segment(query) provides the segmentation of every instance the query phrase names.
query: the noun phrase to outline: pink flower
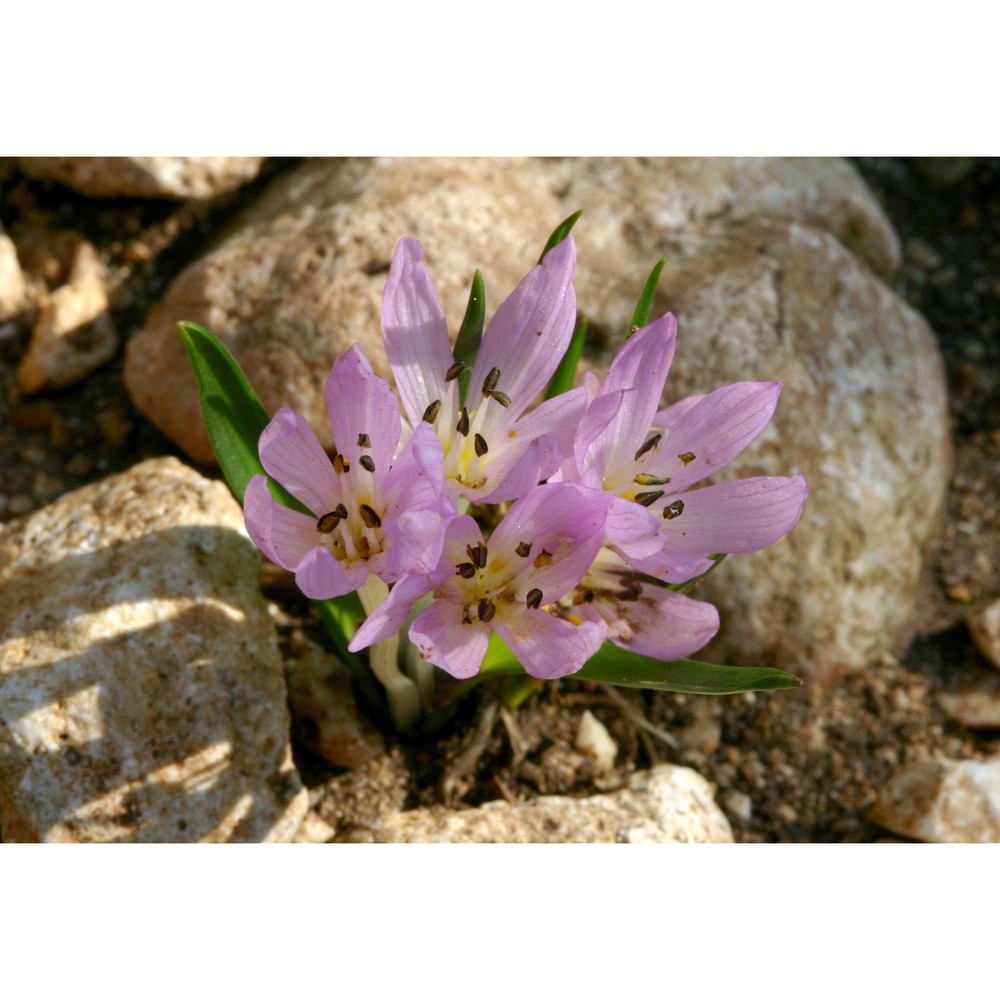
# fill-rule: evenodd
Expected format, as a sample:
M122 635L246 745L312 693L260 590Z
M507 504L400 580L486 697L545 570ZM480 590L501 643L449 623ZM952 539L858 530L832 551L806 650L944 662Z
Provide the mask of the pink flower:
M709 569L711 554L752 552L770 545L790 530L800 517L809 489L803 477L765 476L725 482L694 490L689 487L723 468L759 434L773 416L782 382L739 382L678 403L656 413L676 344L676 320L669 313L636 333L618 353L601 388L590 387L592 398L576 437L573 461L563 465L562 476L614 494L608 520L607 542L630 566L669 582L684 582Z
M437 563L442 547L444 521L454 512L444 487L441 444L430 427L419 427L397 457L395 453L402 432L398 405L388 385L374 374L364 354L355 345L337 359L326 385L326 396L337 452L331 461L304 418L285 407L278 411L261 436L258 455L266 471L311 512L307 515L274 502L263 475L252 477L244 498L246 528L258 548L275 563L295 573L298 586L309 597L319 599L340 596L360 588L371 572L389 583L410 572L429 572Z
M498 308L484 335L472 372L465 408L460 407L457 378L463 369L451 353L445 317L417 240L405 237L397 244L383 298L382 323L386 350L410 427L431 424L443 444L445 475L451 495L479 502L499 502L516 498L554 472L569 450L586 402L582 389L565 393L525 413L546 386L570 342L576 313L573 284L576 254L572 236L553 248Z
M609 496L568 483L536 486L513 504L486 544L477 522L469 516L456 517L449 525L440 564L432 575L404 577L358 631L349 647L356 651L398 631L418 598L432 590L434 601L415 618L408 635L423 657L459 679L477 674L494 631L508 644L529 675L550 680L579 670L601 645L607 632L602 622L559 617L556 604L575 587L592 562L603 540Z

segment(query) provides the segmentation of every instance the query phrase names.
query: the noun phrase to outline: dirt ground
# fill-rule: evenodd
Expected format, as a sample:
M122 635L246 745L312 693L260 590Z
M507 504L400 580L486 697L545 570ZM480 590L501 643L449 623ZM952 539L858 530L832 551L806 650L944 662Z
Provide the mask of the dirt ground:
M937 336L947 367L954 429L955 467L939 541L927 558L918 606L898 653L829 689L709 698L612 689L569 680L541 687L515 708L499 686L482 685L435 736L391 742L390 753L355 772L335 772L311 752L308 725L293 725L294 752L317 809L343 836L388 801L399 807L445 803L457 807L503 798L513 801L545 793L582 795L621 787L631 772L662 761L692 766L717 786L717 798L740 841L867 841L896 839L866 819L878 791L898 765L934 756L981 758L1000 752L1000 731L970 731L943 713L936 696L990 671L974 647L964 623L967 615L1000 593L1000 335L1000 161L972 161L958 177L939 165L882 159L856 161L904 240L905 262L896 289L927 317ZM278 172L294 167L294 161L270 161L259 181L211 205L91 201L55 185L30 181L0 162L0 221L17 242L24 267L37 275L37 295L64 282L70 245L80 234L96 245L111 274L112 316L122 341L139 330L146 312L173 279ZM135 412L122 385L122 355L69 390L21 400L14 375L30 333L31 313L0 326L0 523L30 512L62 493L153 456L180 452ZM619 746L614 772L602 775L573 746L580 715L587 707L604 723ZM282 628L285 642L296 630L326 642L306 602L279 593L292 622Z

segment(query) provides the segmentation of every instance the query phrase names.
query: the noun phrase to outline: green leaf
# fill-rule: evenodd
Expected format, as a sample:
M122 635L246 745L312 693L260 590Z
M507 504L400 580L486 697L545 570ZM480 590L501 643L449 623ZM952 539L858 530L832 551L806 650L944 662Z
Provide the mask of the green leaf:
M477 269L474 274L466 311L456 339L453 353L456 360L464 362L467 366L459 377L460 404L464 404L473 365L478 354L482 338L485 318L485 287L482 273Z
M660 259L653 268L643 287L634 311L629 329L626 335L626 339L639 329L645 326L648 322L653 301L661 272L666 263L666 259Z
M572 387L574 378L581 356L586 337L587 321L585 317L579 316L570 341L566 351L551 379L546 391L546 399L550 399L567 391Z
M560 223L552 233L539 259L538 264L541 264L546 254L554 247L566 239L574 226L583 213L582 209L572 214Z
M236 361L215 335L200 325L189 322L180 322L179 329L195 373L207 432L221 469L231 490L241 504L249 480L256 474L265 474L258 455L258 440L270 419ZM286 506L306 513L305 508L277 483L269 478L268 483L273 497Z
M625 651L611 643L606 643L572 678L647 689L700 694L729 694L760 690L774 690L798 687L802 682L790 673L774 668L720 666L687 659L675 661L661 661ZM491 639L479 678L523 671L511 650L494 634Z
M713 554L708 557L713 560L712 565L703 573L687 581L677 584L666 584L666 588L678 593L686 594L691 591L702 581L717 568L726 557L726 554Z

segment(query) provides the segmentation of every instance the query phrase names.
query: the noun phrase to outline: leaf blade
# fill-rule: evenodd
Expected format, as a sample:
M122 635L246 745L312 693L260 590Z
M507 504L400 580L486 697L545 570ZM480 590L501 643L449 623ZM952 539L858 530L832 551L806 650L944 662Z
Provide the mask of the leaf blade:
M629 328L626 334L626 339L639 329L647 325L661 272L666 263L666 258L661 258L653 268L644 285L636 305Z
M580 209L565 219L554 229L547 242L538 260L539 265L543 262L545 255L554 247L563 241L570 233L576 223L583 214L583 209Z
M587 326L587 319L581 315L578 319L566 351L551 379L546 390L545 398L550 399L571 389L586 338Z

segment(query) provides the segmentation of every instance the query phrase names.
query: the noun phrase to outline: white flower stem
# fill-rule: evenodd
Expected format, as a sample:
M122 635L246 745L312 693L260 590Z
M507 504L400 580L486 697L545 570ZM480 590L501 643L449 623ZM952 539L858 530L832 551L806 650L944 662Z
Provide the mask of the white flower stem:
M399 636L395 635L375 644L368 648L369 663L373 672L385 689L394 724L399 731L411 729L421 716L421 698L417 685L400 671L397 660L399 649ZM369 614L388 597L388 585L372 573L357 592L365 611Z

